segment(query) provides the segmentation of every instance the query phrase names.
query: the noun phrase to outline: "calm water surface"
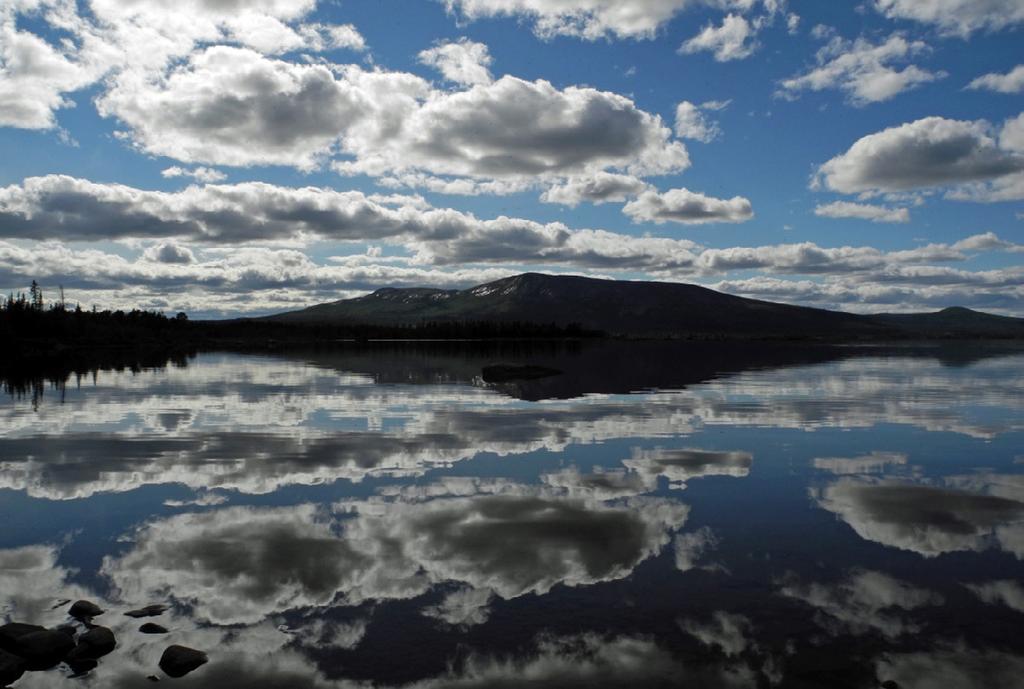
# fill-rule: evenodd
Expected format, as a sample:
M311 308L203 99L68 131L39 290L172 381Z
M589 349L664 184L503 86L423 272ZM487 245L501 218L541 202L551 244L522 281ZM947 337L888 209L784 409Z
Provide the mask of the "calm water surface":
M478 687L510 686L875 687L1022 687L1024 675L1024 354L1006 350L956 348L800 350L611 343L536 350L409 347L369 347L275 355L204 354L162 368L98 372L64 384L13 384L0 401L0 611L5 619L53 626L67 622L65 600L91 599L109 611L96 620L116 632L119 647L84 677L70 679L67 667L26 674L14 687L147 687L163 648L174 642L207 651L211 662L171 685L185 687ZM539 381L486 384L480 367L498 360L552 365L565 373ZM172 608L155 620L171 630L166 636L146 636L123 611L155 602Z

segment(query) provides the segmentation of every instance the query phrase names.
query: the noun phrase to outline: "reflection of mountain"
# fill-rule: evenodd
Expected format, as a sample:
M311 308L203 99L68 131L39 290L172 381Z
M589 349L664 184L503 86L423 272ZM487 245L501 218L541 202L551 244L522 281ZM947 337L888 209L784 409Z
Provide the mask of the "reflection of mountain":
M779 337L874 338L915 335L925 337L974 336L1024 337L1024 320L990 315L961 308L906 316L864 316L737 297L691 284L608 280L571 276L528 273L461 290L385 288L358 298L337 301L271 317L271 321L291 323L340 323L386 325L399 325L426 322L512 322L565 325L576 323L586 328L615 334L769 338Z

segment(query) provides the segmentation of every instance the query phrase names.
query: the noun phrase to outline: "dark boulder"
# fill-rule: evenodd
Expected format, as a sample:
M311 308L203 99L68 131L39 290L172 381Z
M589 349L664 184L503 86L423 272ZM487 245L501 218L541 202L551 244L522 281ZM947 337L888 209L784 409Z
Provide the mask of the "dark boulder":
M95 669L98 665L98 660L91 658L69 658L66 661L72 672L71 677L74 678L80 677Z
M39 631L34 631L19 637L12 648L7 649L12 653L26 660L28 670L34 671L49 669L62 661L75 646L75 641L62 631L45 630Z
M179 645L173 645L164 650L159 663L160 669L172 678L181 678L209 661L206 654L200 651Z
M160 625L152 623L146 623L140 626L139 631L146 634L163 634L168 633L168 630L164 627Z
M6 685L17 681L23 674L27 667L25 662L22 658L2 650L0 650L0 685Z
M12 652L17 644L17 640L26 635L31 633L46 630L42 626L13 622L0 626L0 649Z
M69 615L77 619L83 619L98 616L103 614L104 610L94 603L84 600L79 600L74 603L69 610Z
M130 617L136 618L151 617L162 615L168 608L168 605L158 604L148 605L138 609L125 612L124 614Z
M76 646L68 655L69 660L97 659L108 654L116 648L116 639L111 630L105 627L95 626L78 637L78 642Z

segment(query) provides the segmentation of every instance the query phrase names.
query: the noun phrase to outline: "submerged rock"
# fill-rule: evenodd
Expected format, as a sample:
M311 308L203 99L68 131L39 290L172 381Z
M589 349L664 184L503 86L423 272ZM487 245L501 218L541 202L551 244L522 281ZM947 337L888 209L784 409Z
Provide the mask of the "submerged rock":
M158 604L148 605L138 609L125 612L124 614L130 617L136 618L151 617L162 615L168 608L168 605Z
M168 629L160 625L152 623L146 623L140 626L139 631L146 634L163 634L168 633Z
M79 600L74 603L69 610L69 615L77 619L90 618L104 614L104 610L94 603L84 600Z
M206 654L200 651L180 645L173 645L164 650L159 663L160 669L172 678L181 678L209 661Z
M62 631L44 629L40 631L33 631L18 638L12 647L6 650L26 660L28 670L43 670L51 668L63 660L75 646L75 641Z
M17 681L23 674L27 668L26 662L21 658L6 651L0 649L0 685L6 685Z

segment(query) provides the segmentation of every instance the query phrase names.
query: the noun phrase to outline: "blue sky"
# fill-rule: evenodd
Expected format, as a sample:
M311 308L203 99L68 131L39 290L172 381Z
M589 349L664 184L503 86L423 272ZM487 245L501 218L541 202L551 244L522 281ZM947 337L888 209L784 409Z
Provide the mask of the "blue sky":
M462 287L526 270L699 283L741 295L862 312L931 310L957 304L1024 317L1024 0L870 0L860 3L765 0L338 0L187 0L168 10L158 0L0 0L0 290L23 290L32 279L87 306L152 308L208 316L266 313L351 296L384 286Z

